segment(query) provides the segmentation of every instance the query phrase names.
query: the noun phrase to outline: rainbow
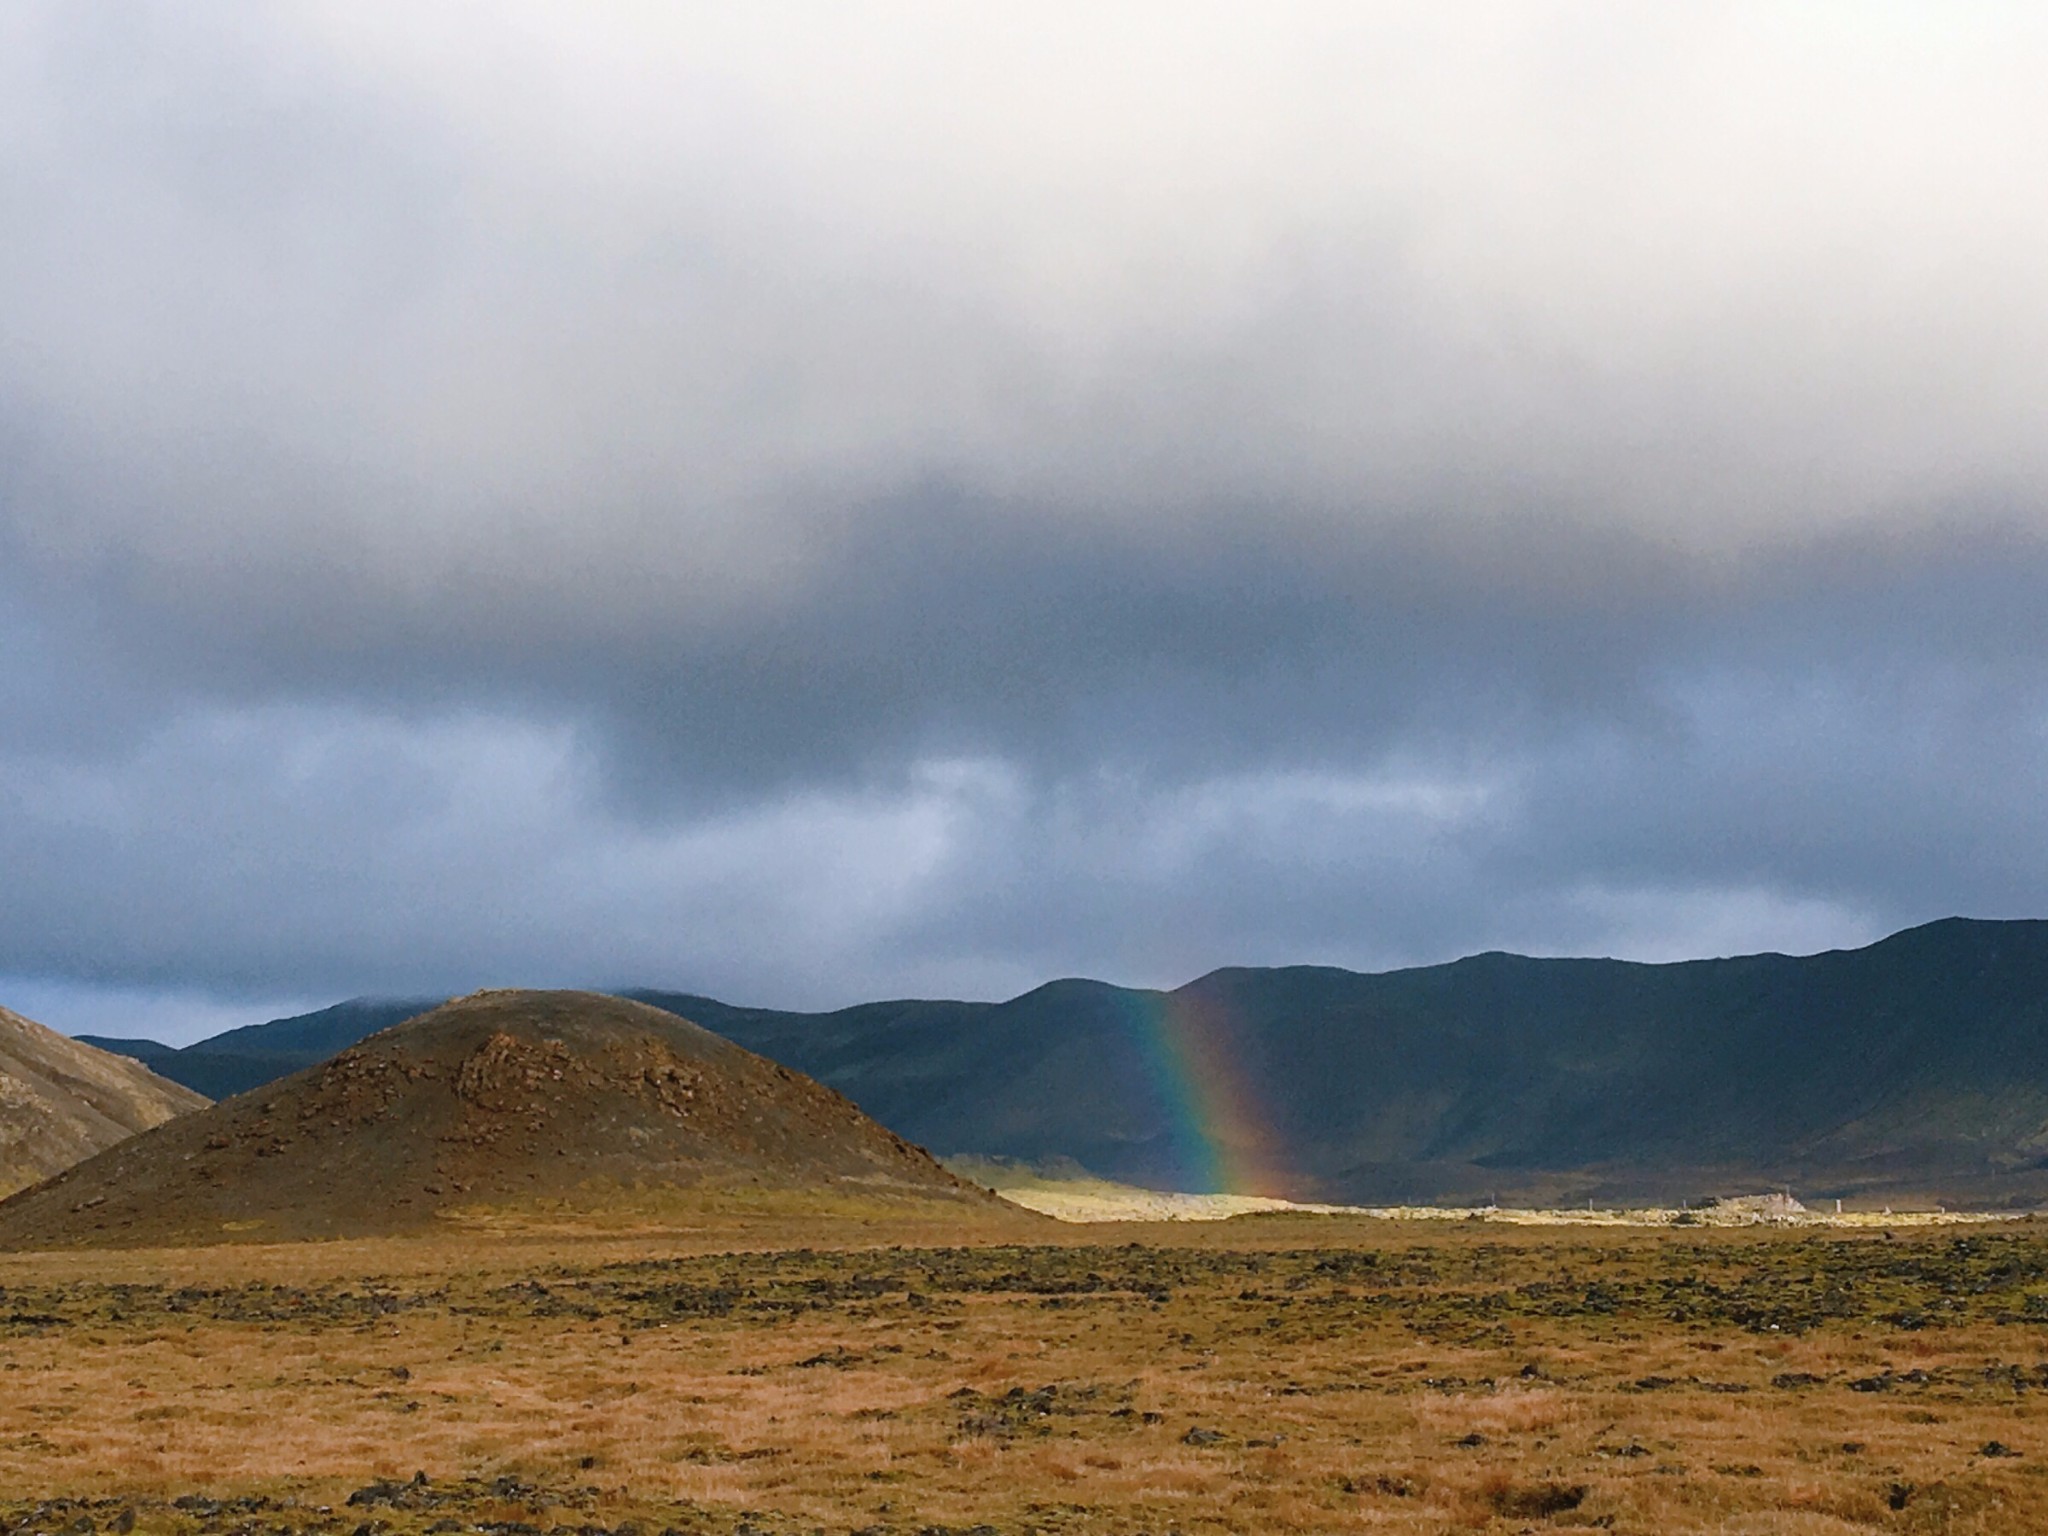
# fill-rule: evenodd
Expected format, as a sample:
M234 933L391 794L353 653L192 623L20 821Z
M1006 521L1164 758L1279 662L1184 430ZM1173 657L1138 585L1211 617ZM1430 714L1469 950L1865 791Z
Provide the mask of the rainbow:
M1167 1114L1176 1160L1203 1192L1286 1197L1297 1184L1257 1085L1238 1056L1224 1002L1191 993L1132 992L1130 1023L1152 1086Z

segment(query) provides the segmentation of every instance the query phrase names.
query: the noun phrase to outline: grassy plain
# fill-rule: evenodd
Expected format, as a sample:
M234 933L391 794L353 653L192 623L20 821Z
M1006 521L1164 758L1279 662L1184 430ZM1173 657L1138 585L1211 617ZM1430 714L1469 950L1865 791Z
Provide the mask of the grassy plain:
M1271 1215L1203 1225L982 1228L965 1244L945 1226L763 1217L743 1226L635 1231L507 1230L411 1240L0 1256L0 1521L13 1531L345 1536L847 1532L1244 1532L1610 1529L1619 1532L2048 1532L2048 1223L1908 1231L1568 1229Z

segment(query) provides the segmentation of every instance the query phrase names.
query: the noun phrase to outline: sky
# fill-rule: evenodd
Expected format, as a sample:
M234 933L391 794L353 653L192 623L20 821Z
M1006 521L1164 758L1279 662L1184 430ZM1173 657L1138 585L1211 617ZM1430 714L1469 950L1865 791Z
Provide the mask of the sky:
M905 995L1005 997L1062 974L1171 986L1228 963L1397 967L1495 948L1655 959L1855 945L1932 917L2048 914L2048 94L2048 13L2033 5L1293 4L616 4L18 0L0 12L0 1003L65 1029L181 1040L345 997L522 985L656 985L793 1008Z

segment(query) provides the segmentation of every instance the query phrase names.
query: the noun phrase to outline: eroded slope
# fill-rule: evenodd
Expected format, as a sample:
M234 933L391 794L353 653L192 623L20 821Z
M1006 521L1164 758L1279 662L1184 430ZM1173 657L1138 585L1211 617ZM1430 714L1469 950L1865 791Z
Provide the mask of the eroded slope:
M159 1076L134 1061L80 1043L13 1012L0 1007L0 1194L10 1193L40 1181L146 1129L208 1104L201 1095Z

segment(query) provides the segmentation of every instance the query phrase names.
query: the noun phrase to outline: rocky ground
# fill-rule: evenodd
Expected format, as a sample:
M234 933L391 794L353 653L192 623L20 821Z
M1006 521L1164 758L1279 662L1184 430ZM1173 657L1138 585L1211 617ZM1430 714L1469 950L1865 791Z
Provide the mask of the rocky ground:
M747 1251L685 1252L669 1241L346 1245L7 1260L0 1268L0 1522L11 1532L293 1536L661 1536L665 1532L1187 1532L1596 1528L1640 1532L2048 1531L2048 1238L2032 1224L1874 1234L1789 1230L1547 1232L1264 1216L1203 1227L1093 1228L1088 1244L893 1245L886 1230L832 1251L794 1247L801 1223Z

